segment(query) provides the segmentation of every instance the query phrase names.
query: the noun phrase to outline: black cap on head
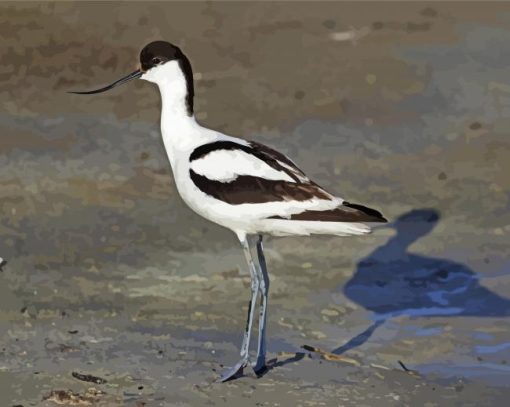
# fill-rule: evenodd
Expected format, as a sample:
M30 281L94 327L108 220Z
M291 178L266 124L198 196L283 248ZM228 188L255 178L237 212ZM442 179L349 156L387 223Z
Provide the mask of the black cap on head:
M191 65L187 58L177 46L165 41L155 41L146 45L141 51L140 56L141 70L145 72L150 69L170 61L177 61L185 77L187 90L186 101L187 108L189 116L193 114L193 100L194 94L193 77Z
M140 54L140 61L142 70L145 71L169 61L174 60L178 60L183 57L182 51L176 46L168 42L162 41L155 41L146 45L142 50Z

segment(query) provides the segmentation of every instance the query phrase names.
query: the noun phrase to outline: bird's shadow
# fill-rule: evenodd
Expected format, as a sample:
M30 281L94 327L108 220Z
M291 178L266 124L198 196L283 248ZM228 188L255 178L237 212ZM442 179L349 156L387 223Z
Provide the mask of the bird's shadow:
M280 360L277 358L271 359L267 362L265 370L259 373L259 377L264 375L270 371L276 368L284 366L288 364L294 363L299 361L303 359L306 355L306 353L302 352L296 352L295 355L291 356L285 359Z
M477 274L467 266L447 259L431 257L410 253L409 246L420 238L430 233L440 219L440 213L434 209L416 209L402 215L389 225L397 231L395 235L360 261L352 278L342 287L346 296L356 303L373 312L374 322L362 332L331 352L335 354L340 354L364 344L381 325L391 318L404 315L412 317L458 316L497 317L510 316L510 300L502 297L481 285ZM274 359L268 362L266 373L271 370L303 359L306 354L297 352L296 355L283 360Z
M440 219L440 213L433 209L416 209L402 215L389 226L396 230L396 235L359 262L355 273L344 287L344 293L351 300L374 313L374 323L363 332L350 340L345 344L333 350L333 353L340 354L365 343L379 326L390 318L404 315L413 317L426 316L450 316L505 317L510 315L510 300L504 298L484 287L479 282L478 275L467 266L447 259L430 257L411 253L407 250L412 243L431 232Z

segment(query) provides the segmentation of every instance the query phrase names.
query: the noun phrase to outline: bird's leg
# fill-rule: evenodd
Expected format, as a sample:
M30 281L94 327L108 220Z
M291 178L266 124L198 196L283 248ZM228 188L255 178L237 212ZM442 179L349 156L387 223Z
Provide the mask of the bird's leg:
M262 235L259 235L259 239L257 242L257 253L259 266L257 270L260 283L259 286L260 295L261 293L259 316L259 326L258 341L256 361L253 367L256 374L263 373L266 369L265 358L266 360L266 335L267 307L269 287L270 283L263 249Z
M257 300L257 296L259 289L259 276L251 255L248 239L245 235L241 240L242 247L248 264L251 278L251 296L248 308L248 312L246 325L240 352L241 358L237 364L225 372L221 377L220 381L227 381L239 374L241 374L244 368L249 365L249 348L253 322L255 305Z

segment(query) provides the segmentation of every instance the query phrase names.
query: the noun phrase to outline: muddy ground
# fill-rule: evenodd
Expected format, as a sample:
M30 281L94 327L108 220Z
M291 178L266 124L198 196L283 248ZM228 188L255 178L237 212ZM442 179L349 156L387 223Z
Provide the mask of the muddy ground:
M508 405L510 368L510 140L510 5L503 3L360 3L109 3L0 3L0 256L9 261L0 275L0 406L53 406L57 405L144 406L256 405L261 406L451 406ZM86 97L65 93L108 83L134 70L141 46L158 38L178 43L190 57L195 71L197 120L229 134L268 143L287 153L319 184L342 197L381 209L391 223L363 238L268 238L265 246L272 280L269 319L269 371L259 379L250 374L227 384L214 383L219 372L237 359L249 293L249 278L235 235L194 215L178 198L158 130L160 99L155 87L141 80L107 93ZM320 348L337 356L304 350L303 345Z

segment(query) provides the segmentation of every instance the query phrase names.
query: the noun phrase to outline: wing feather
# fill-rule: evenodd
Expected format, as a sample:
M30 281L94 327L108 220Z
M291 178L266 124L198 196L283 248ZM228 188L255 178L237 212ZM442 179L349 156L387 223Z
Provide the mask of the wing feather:
M275 168L254 155L240 149L218 149L198 159L191 162L190 167L194 172L209 179L224 182L229 182L233 181L240 176L249 176L261 178L269 180L294 182L294 179L287 174L287 172Z
M263 203L283 201L302 201L315 200L336 201L340 199L334 197L308 178L291 160L284 155L270 148L259 143L251 142L244 144L223 140L200 146L190 154L190 176L194 184L203 192L215 198L230 204L235 205L246 203Z

